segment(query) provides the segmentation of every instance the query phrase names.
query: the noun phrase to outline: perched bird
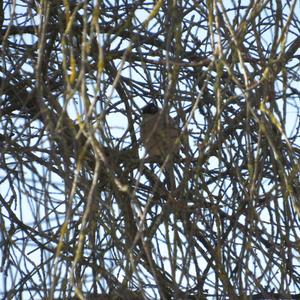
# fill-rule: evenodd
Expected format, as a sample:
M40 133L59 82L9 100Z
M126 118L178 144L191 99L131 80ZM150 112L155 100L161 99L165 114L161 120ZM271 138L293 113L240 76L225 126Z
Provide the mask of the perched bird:
M162 110L157 107L154 103L151 103L142 108L142 120L140 128L141 130L141 140L150 158L155 158L163 163L169 154L171 157L178 156L180 146L179 141L180 132L174 120Z
M180 132L175 122L165 111L158 108L154 103L151 103L142 108L142 120L140 128L141 140L145 148L147 153L151 159L156 159L163 167L169 189L174 191L175 187L175 178L173 169L174 159L179 156L179 150L180 146L179 142Z

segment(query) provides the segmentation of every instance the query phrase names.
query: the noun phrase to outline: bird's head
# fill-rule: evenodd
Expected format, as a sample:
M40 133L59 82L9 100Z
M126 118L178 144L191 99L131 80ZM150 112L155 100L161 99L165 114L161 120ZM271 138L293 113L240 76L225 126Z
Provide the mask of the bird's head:
M159 109L156 104L152 103L150 103L148 104L142 108L142 115L152 115L156 114L159 110Z

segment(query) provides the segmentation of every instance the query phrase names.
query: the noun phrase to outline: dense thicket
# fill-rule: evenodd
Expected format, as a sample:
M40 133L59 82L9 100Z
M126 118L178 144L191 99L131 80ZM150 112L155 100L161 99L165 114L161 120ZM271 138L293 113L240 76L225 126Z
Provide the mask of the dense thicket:
M215 1L126 1L65 1L2 0L0 4L1 39L0 90L0 231L1 271L0 296L4 299L213 299L241 299L252 295L253 299L297 297L300 292L299 235L299 169L300 147L299 139L300 101L299 75L300 39L300 1ZM166 109L182 129L181 155L174 165L176 188L169 190L161 164L146 157L139 138L140 108L152 101Z

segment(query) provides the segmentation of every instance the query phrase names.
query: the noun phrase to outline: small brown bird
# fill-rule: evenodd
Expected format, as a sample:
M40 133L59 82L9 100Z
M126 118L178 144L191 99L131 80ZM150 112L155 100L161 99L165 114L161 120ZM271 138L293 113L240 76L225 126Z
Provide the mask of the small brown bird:
M180 132L174 120L162 110L157 107L154 103L151 103L142 108L142 117L143 117L140 128L141 130L141 140L150 158L155 158L162 162L166 159L169 154L172 157L178 155L180 146L179 141Z
M150 159L156 159L158 163L164 167L164 171L169 189L174 190L176 186L173 168L174 162L174 158L179 156L179 152L180 146L179 142L180 132L174 120L162 110L157 107L154 103L151 103L142 108L142 120L140 128L141 140L148 154Z

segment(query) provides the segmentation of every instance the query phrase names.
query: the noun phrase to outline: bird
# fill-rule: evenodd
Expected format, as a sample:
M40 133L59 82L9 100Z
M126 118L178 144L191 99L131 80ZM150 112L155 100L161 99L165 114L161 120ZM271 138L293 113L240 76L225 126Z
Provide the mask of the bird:
M175 121L167 114L165 110L160 109L156 104L151 102L142 108L142 119L140 129L141 141L150 159L155 160L162 166L165 172L166 178L169 183L170 188L175 189L175 179L173 169L173 165L176 158L179 157L180 143L180 131Z
M157 159L162 162L166 159L168 155L172 157L179 155L180 143L179 145L180 132L178 127L174 120L167 114L163 110L159 109L157 105L153 103L150 103L142 108L142 120L140 128L141 141L145 148L150 158Z

